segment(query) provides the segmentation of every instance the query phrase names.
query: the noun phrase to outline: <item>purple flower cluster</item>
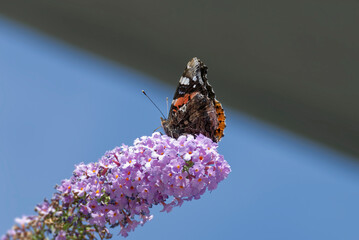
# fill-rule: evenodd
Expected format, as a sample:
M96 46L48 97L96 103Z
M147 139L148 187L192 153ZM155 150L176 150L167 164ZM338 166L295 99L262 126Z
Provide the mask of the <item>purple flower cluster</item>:
M219 182L226 178L231 171L229 165L217 151L217 144L207 137L200 135L195 138L191 135L181 136L176 140L160 133L155 133L149 137L145 136L135 140L133 146L121 146L109 151L96 163L84 164L77 165L70 179L63 180L61 185L57 187L58 193L54 198L63 204L65 210L75 205L77 210L72 210L70 214L66 213L66 218L77 219L85 219L89 225L104 230L107 225L121 227L121 235L126 236L139 225L143 225L146 221L151 220L150 209L153 205L163 204L163 211L170 212L174 206L180 206L185 201L199 198L207 190L214 190ZM46 201L36 208L39 215L56 214L56 208ZM57 232L58 239L63 239L59 236L64 234L63 228ZM62 210L60 214L64 215Z

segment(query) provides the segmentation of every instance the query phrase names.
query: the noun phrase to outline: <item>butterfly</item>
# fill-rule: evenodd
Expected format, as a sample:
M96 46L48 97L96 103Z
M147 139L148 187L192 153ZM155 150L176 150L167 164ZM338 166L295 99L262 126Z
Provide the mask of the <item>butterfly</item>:
M225 121L226 117L222 105L216 98L212 86L208 83L207 76L207 66L198 58L195 57L189 61L181 77L172 102L167 119L161 118L162 127L167 135L174 138L177 138L182 135L187 134L197 135L202 134L216 142L218 142L224 135L224 129L226 125Z

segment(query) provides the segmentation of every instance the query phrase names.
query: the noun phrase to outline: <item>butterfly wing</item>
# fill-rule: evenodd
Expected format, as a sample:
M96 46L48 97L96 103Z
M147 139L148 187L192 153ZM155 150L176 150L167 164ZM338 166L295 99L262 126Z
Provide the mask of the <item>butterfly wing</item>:
M195 135L202 134L217 142L223 137L223 131L225 127L225 115L221 104L215 98L215 94L207 79L207 66L197 58L194 58L188 62L187 66L181 77L173 99L167 120L162 120L162 125L166 134L169 136L176 138L184 134L190 134Z

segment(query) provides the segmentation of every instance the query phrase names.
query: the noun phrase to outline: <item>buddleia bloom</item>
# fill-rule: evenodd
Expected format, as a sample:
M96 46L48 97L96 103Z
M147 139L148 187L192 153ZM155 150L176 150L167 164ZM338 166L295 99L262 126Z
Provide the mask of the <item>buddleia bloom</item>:
M51 238L60 239L73 238L96 239L95 232L102 238L112 238L108 227L121 227L120 234L126 237L130 231L152 219L150 208L154 205L162 204L163 211L170 212L173 207L180 206L186 201L197 199L208 190L213 190L217 187L218 183L227 177L231 170L229 165L217 151L217 143L202 135L195 137L191 135L184 135L176 139L155 132L152 136L145 136L135 140L133 146L123 145L105 153L98 162L86 164L82 163L76 166L71 178L63 180L50 202L46 200L35 208L39 216L25 217L5 235L2 239L17 239L21 235L23 239L37 237L42 239Z

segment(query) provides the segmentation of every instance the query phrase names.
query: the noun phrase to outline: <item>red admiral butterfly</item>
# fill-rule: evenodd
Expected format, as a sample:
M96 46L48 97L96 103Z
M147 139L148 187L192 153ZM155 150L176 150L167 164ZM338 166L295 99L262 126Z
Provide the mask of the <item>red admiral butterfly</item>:
M168 119L161 118L162 125L165 132L168 136L176 138L184 134L188 134L197 135L201 133L216 142L218 142L224 136L223 132L225 127L225 120L226 118L221 103L215 98L215 94L207 79L207 66L196 57L187 63L188 64L181 77L170 108Z

